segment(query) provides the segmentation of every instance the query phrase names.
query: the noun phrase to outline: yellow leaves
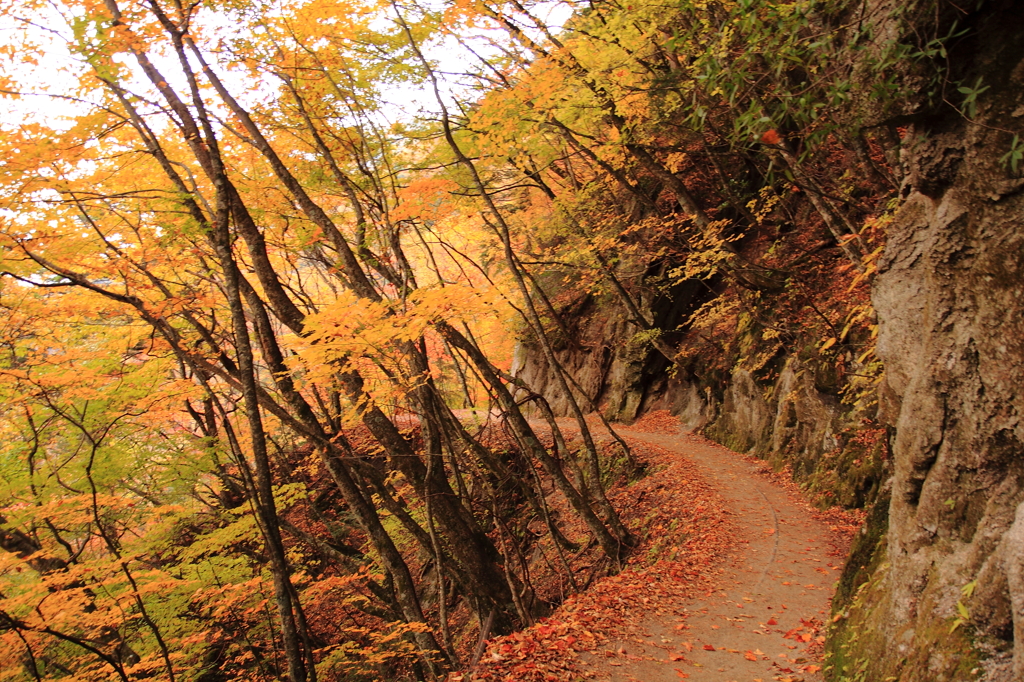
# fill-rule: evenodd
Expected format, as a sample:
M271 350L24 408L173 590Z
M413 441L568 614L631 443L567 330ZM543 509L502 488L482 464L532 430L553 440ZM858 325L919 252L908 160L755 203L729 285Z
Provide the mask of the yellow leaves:
M450 322L471 321L493 314L500 300L496 291L461 284L427 289L419 289L411 293L406 301L392 304L360 299L350 292L342 292L318 313L307 318L306 327L309 335L296 347L308 371L316 372L316 368L366 358L385 363L401 344L418 341L432 324L442 320ZM327 374L333 373L337 369L328 367Z
M689 156L685 153L679 152L675 152L667 155L665 159L664 164L671 172L676 173L680 171Z
M199 562L204 558L226 554L239 546L253 546L258 547L262 545L262 537L254 517L247 514L247 510L243 508L234 513L235 518L228 523L194 539L190 544L179 551L178 556L182 562Z
M529 122L534 94L529 87L529 83L524 83L521 88L510 90L494 90L484 97L477 110L473 112L471 121L474 128L483 132L479 139L473 141L479 145L485 145L496 154L507 153L508 147L514 147L517 141L521 143L539 131L539 125Z
M358 370L366 382L365 389L370 401L390 404L403 399L406 392L427 378L409 375L405 354L408 344L417 344L425 337L428 356L433 360L445 355L442 342L429 330L436 322L446 321L459 328L461 322L472 324L479 338L499 351L494 360L501 365L511 349L505 347L510 337L502 331L497 338L489 339L491 326L502 327L507 317L507 304L496 289L474 288L466 283L413 291L405 301L374 302L358 298L350 292L341 292L334 301L306 320L307 336L287 338L287 345L296 354L288 361L294 374L305 384L333 382L340 370ZM362 405L345 404L343 417L347 421L355 420Z
M767 216L771 213L781 200L781 196L774 191L770 186L765 186L759 192L758 198L750 200L747 204L747 209L753 213L758 223L762 224Z
M414 660L417 656L417 652L411 641L411 633L428 631L427 626L421 623L390 622L386 628L379 627L369 628L350 625L343 626L345 635L343 643L329 646L321 650L323 661L318 667L323 678L338 679L376 677L379 666L394 662L398 659Z
M863 269L852 280L847 290L851 291L865 281L869 281L877 272L878 261L886 246L884 244L863 257Z
M739 307L739 302L725 297L717 297L704 304L690 316L687 323L691 328L702 330L713 329L719 324L732 322Z
M728 220L721 220L709 223L702 232L695 234L688 239L688 243L692 250L682 265L672 269L668 273L669 277L676 280L699 279L705 279L714 275L722 264L733 257L733 253L727 248L728 244L739 240L743 235L736 235L729 237L722 236L725 231L732 223Z
M322 37L338 40L354 39L367 29L370 22L378 16L383 4L375 1L360 2L351 0L314 0L306 2L288 3L292 6L282 14L288 21L281 21L274 16L263 22L281 24L282 28L297 33L297 37L309 40Z
M408 314L427 318L432 322L443 320L451 321L462 320L471 320L477 317L491 312L496 302L495 292L475 288L468 285L460 284L425 290L418 290L409 298L413 305Z
M957 616L952 622L949 632L950 634L963 625L970 622L970 613L968 608L964 605L962 601L958 601L956 604Z
M266 603L266 599L262 598L269 590L262 577L258 576L250 580L197 590L192 596L192 601L197 604L202 612L210 618L241 617L259 613Z

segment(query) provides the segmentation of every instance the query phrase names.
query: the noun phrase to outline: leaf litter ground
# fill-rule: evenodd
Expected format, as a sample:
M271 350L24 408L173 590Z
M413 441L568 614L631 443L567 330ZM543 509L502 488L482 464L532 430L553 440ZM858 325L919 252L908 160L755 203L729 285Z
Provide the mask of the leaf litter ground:
M863 520L859 514L836 510L822 513L810 506L785 473L774 473L764 462L731 452L698 436L680 433L678 422L667 413L654 412L624 432L637 459L647 467L647 475L631 484L614 486L608 495L641 542L617 575L600 575L600 566L574 563L582 580L593 579L583 591L566 599L549 617L520 632L489 640L478 665L470 672L450 675L450 682L486 681L667 680L794 682L819 679L823 621L850 538ZM566 522L569 532L583 533Z

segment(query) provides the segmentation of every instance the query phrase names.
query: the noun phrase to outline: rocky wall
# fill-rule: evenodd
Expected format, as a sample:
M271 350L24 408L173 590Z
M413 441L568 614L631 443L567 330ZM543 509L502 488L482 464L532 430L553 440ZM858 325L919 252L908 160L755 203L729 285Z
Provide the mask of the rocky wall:
M852 562L844 576L850 593L839 603L829 645L833 680L1024 680L1024 422L1021 418L1024 358L1024 181L1006 153L1013 143L1012 131L1024 132L1024 9L1019 2L991 2L956 11L957 25L968 30L950 58L959 83L986 84L976 106L909 118L902 147L904 202L891 227L872 295L879 325L878 353L887 368L880 393L882 416L893 428L893 474L886 523L878 523L860 544L861 562Z
M720 383L692 376L679 376L660 353L633 341L636 331L616 304L607 301L600 305L584 306L573 320L575 345L562 347L556 355L592 402L598 405L608 420L627 423L650 411L667 410L678 418L683 429L700 432L734 450L769 460L778 469L789 467L796 478L825 504L833 502L849 507L861 507L875 499L887 465L884 433L871 440L856 439L864 412L842 403L839 394L819 390L815 369L794 355L777 358L780 370L776 379L767 382L747 369L736 368ZM569 415L567 397L559 389L541 352L528 344L518 345L512 371L529 388L545 397L557 415ZM585 410L588 399L580 399Z

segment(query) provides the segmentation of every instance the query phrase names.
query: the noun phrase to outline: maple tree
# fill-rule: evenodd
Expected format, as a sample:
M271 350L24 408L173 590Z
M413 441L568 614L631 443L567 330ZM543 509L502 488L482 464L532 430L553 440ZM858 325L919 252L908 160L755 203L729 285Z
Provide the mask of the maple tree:
M510 474L535 458L585 518L607 553L619 559L630 538L603 494L596 452L591 443L585 472L540 442L498 370L466 325L502 312L477 278L449 277L459 261L425 241L422 224L404 225L390 217L401 199L394 166L414 162L366 112L372 100L368 85L353 93L353 57L323 34L357 43L366 23L337 32L336 5L311 3L281 17L252 5L217 12L174 4L106 5L69 5L54 11L67 23L67 47L78 68L75 99L92 105L66 129L26 125L15 145L46 138L37 155L22 155L7 172L9 211L18 216L5 225L8 292L37 287L51 299L78 295L148 326L150 350L133 361L161 380L148 403L94 425L83 420L97 410L81 397L71 406L49 406L86 441L73 459L85 458L93 518L77 541L97 552L91 563L57 532L54 546L36 538L42 516L10 521L13 552L21 561L48 561L63 578L102 561L120 565L130 588L97 582L135 600L122 610L145 623L161 657L164 674L173 679L177 665L165 630L153 618L123 551L120 528L103 517L119 507L101 493L91 474L115 424L145 417L147 443L155 438L156 404L184 403L184 412L166 419L212 453L220 485L200 503L230 513L221 522L234 543L260 547L262 589L271 592L287 677L313 680L337 647L316 642L289 555L286 529L305 541L307 532L281 516L295 504L285 492L301 471L276 460L307 446L307 466L325 472L372 555L342 565L389 608L423 656L416 664L435 669L454 653L449 640L439 645L427 621L408 561L424 551L438 576L439 592L456 594L496 633L532 618L539 604L524 597L530 580L508 566L517 536L496 539L485 532L488 517L513 511L491 481L507 481L540 514L541 478ZM505 409L521 449L510 462L467 430L452 413L432 374L430 351L444 345L453 361L472 368ZM40 595L30 589L6 613L12 635L74 642L123 679L154 668L153 655L140 657L108 610L98 633L68 635L42 613L37 623L21 613ZM208 58L217 52L203 41L224 41L229 55L246 52L240 68L277 77L282 83L273 107L241 103L260 91L235 93ZM119 480L121 503L158 513L164 506ZM34 658L40 642L24 639L28 670L49 675L63 668ZM229 19L253 30L256 38L237 38L216 24ZM418 418L416 435L405 432L401 415L410 409ZM355 423L371 434L373 444L352 444ZM326 127L343 113L356 121L351 127ZM88 600L98 586L75 579ZM447 630L445 595L440 600L441 632ZM111 358L108 338L93 362ZM230 511L244 507L252 514L231 521ZM364 569L383 570L385 586ZM215 646L199 659L221 658ZM568 545L549 516L547 527ZM170 502L190 507L178 494Z

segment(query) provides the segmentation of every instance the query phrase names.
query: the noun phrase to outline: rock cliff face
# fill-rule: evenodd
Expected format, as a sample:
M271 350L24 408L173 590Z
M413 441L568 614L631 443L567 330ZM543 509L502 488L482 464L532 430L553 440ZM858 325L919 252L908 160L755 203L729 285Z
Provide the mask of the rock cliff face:
M670 365L664 357L644 344L632 341L637 329L629 322L622 307L610 301L599 301L587 296L582 304L574 307L569 322L574 337L573 343L558 350L557 355L581 389L597 402L610 420L630 422L644 412L669 408L689 429L697 429L709 422L713 403L695 382L675 378L669 371ZM542 353L529 344L519 344L516 350L512 371L533 390L545 396L557 414L569 415L568 399L560 390ZM678 324L682 311L691 307L676 300L659 309L647 304L645 312L652 313L661 324L668 327ZM687 300L693 292L686 292L680 297Z
M1024 422L1021 417L1024 356L1024 181L1001 159L1024 122L1024 13L1019 3L993 3L967 18L978 37L959 53L965 74L982 78L992 93L980 102L974 121L953 115L916 122L908 128L904 145L904 203L894 222L872 295L879 322L879 354L887 367L881 395L884 418L896 429L887 536L875 547L874 569L864 573L849 623L838 623L832 647L849 676L863 668L871 679L897 678L903 680L1024 679Z
M902 204L891 225L872 295L878 326L878 355L886 369L871 415L841 402L835 390L823 389L817 371L796 354L775 358L779 370L767 380L744 368L734 369L720 385L666 374L666 360L629 344L633 330L615 305L589 306L574 320L580 348L564 348L561 356L587 392L599 399L609 416L626 421L652 409L671 409L689 428L698 429L737 450L751 452L792 468L796 477L847 506L875 505L840 583L830 635L828 676L834 680L1024 680L1024 292L1024 159L1016 166L1012 150L1024 150L1015 133L1024 137L1024 4L1007 0L962 9L942 2L917 3L901 12L896 6L872 2L876 36L915 33L915 14L965 35L949 43L951 70L943 87L978 92L975 106L927 108L910 100L896 122L904 138L899 148ZM517 361L519 375L559 406L565 401L546 384L547 368L525 350ZM876 418L886 428L868 439L856 432L865 416Z

